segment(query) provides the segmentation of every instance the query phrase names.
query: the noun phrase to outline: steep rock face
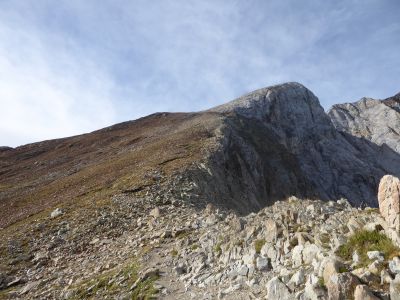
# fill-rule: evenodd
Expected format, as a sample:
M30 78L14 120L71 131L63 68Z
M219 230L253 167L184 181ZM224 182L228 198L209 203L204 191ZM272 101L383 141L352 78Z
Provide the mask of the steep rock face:
M400 98L400 93L395 96L384 100L377 100L369 98L364 98L354 103L349 103L334 105L328 113L333 123L338 130L369 140L379 145L385 144L397 152L400 152L400 110L399 106Z
M354 205L368 204L377 207L376 193L380 178L387 173L399 173L400 159L395 152L345 133L339 133L335 128L312 92L297 83L288 83L255 91L226 104L209 110L223 114L226 118L225 125L222 130L219 150L211 155L209 166L213 175L207 180L203 179L199 184L206 183L207 189L203 189L211 199L216 199L237 210L255 210L291 195L329 200L345 197Z

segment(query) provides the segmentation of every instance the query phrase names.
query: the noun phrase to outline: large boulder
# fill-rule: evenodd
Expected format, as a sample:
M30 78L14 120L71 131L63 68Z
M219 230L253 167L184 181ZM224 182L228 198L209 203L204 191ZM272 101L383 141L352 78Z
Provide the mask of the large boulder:
M380 181L378 194L379 208L381 214L387 223L389 227L396 230L396 233L400 231L400 179L391 175L385 175Z
M351 299L353 298L356 287L360 282L357 277L347 271L346 273L335 273L330 276L328 282L325 282L326 286L328 290L329 299L334 300Z

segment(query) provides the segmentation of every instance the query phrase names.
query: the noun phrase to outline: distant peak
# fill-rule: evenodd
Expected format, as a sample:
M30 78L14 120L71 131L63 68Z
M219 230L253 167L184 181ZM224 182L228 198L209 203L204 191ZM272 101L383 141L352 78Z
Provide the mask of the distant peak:
M234 112L248 117L257 118L263 118L270 110L271 103L278 102L285 102L285 105L292 105L301 106L306 102L310 102L314 105L320 106L318 100L313 93L300 83L294 82L289 82L255 90L225 104L210 109L210 111L225 113Z

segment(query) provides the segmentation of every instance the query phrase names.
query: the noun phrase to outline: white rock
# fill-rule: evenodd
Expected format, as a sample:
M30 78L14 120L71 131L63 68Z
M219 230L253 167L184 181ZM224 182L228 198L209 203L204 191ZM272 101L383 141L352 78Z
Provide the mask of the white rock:
M263 271L268 271L270 269L269 266L269 262L268 258L262 257L257 257L256 262L256 266L258 270Z
M302 254L304 247L303 245L298 245L294 247L292 253L292 262L294 267L298 267L302 265L303 263L303 258Z
M314 258L318 258L321 253L321 251L319 247L317 245L313 244L306 244L302 252L302 256L304 264L308 264L307 265L311 264Z
M237 270L237 274L241 276L247 276L247 274L249 270L247 266L244 265L240 266Z
M357 285L354 292L354 300L379 300L379 298L373 295L368 286L364 285Z
M304 268L300 268L296 273L294 273L290 280L295 286L298 286L304 283L305 281L305 272Z
M55 209L55 210L51 212L50 216L51 218L55 218L63 214L63 213L62 209L58 208Z
M398 257L394 257L393 259L389 261L389 268L392 273L396 274L400 274L400 258Z
M267 290L267 299L286 300L292 300L294 296L289 290L285 284L280 281L278 277L274 277L268 282L266 286Z
M368 251L367 254L368 258L372 260L384 261L384 254L382 252L378 251Z

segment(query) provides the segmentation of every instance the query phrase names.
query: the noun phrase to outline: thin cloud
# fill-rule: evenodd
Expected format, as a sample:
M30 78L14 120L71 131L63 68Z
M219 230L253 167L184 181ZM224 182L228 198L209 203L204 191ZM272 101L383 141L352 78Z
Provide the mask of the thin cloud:
M118 122L133 119L158 111L192 111L201 110L225 102L251 90L286 81L299 81L311 89L320 99L325 109L338 102L354 101L364 96L383 98L395 93L400 75L400 57L396 54L400 40L400 25L398 21L399 1L354 0L323 2L309 0L267 1L122 1L28 1L1 2L0 7L0 99L2 107L0 126L0 144L16 145L37 140L85 132Z

